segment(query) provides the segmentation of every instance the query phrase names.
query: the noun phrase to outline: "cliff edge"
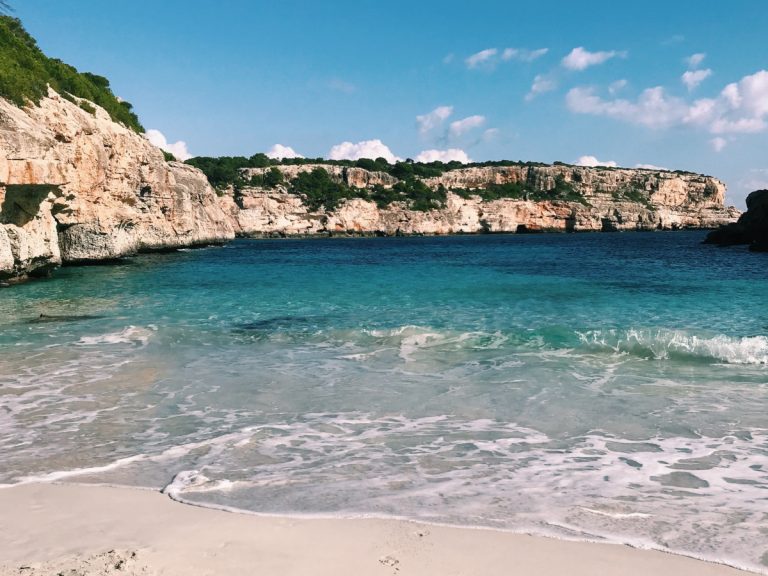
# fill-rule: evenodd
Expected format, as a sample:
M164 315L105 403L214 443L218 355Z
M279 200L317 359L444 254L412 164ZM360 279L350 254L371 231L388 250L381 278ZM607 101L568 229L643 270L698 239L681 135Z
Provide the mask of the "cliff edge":
M38 103L20 107L0 97L0 279L42 274L63 263L88 262L112 259L142 251L227 241L235 236L229 219L221 210L215 193L202 172L183 163L166 162L162 151L152 145L140 134L114 121L104 109L92 103L82 106L80 99L66 99L52 90Z

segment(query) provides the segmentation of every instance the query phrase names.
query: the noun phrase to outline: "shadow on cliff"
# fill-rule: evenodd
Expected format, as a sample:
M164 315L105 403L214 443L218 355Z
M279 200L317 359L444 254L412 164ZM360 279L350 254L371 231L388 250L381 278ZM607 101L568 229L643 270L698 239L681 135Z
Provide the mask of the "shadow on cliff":
M5 185L5 197L0 209L0 223L11 224L22 227L37 217L42 203L52 191L57 195L61 194L60 188L55 185L40 184L42 185L26 184L22 185Z

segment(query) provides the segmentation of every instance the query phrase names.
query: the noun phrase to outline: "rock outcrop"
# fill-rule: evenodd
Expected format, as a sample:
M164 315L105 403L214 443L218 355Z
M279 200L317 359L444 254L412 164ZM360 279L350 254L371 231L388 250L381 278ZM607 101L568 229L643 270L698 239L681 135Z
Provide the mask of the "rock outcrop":
M516 165L504 166L470 167L448 171L437 177L424 179L424 183L434 190L441 187L448 190L444 206L427 211L410 210L403 202L395 202L385 207L378 207L374 202L358 198L343 201L334 211L309 211L300 197L281 185L273 189L250 187L230 191L222 199L222 206L231 215L237 233L244 236L348 234L439 234L500 232L652 230L694 228L712 228L735 220L739 214L736 208L724 208L725 186L717 179L696 174L653 170L590 168L563 165L545 166ZM322 167L337 181L356 188L369 188L376 184L388 189L397 183L397 179L388 174L338 166L304 165L300 166L278 166L288 182L300 172ZM565 186L574 193L570 199L502 198L484 202L479 193L491 187L522 183L532 195ZM247 169L247 177L263 174L267 169Z
M215 192L201 171L182 163L165 161L162 151L150 144L144 137L113 121L105 111L96 105L94 114L51 91L38 105L20 108L0 97L0 278L19 277L43 273L63 263L107 260L142 251L220 242L233 238L234 232L230 218L222 211Z
M725 246L743 244L748 244L751 251L768 252L768 190L756 190L749 194L746 199L747 211L741 215L737 222L725 225L711 232L705 239L705 243L715 244Z

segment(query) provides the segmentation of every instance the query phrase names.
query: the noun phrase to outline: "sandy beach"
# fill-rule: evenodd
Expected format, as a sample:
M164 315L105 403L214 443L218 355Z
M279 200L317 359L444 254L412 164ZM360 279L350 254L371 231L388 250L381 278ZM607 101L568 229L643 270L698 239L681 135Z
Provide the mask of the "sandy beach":
M57 574L91 576L107 574L154 575L272 574L277 575L441 575L622 575L731 576L747 572L661 552L640 550L618 545L566 541L494 531L426 525L407 521L371 519L303 519L239 514L180 504L155 491L123 488L53 484L33 484L0 489L0 576Z

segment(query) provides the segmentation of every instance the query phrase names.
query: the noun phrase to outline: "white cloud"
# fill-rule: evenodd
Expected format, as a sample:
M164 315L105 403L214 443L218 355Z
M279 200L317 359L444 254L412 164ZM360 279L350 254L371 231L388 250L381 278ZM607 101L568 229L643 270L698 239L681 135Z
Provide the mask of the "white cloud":
M707 123L712 117L716 115L717 101L713 99L705 98L694 101L690 105L684 119L686 123L703 125Z
M513 48L506 48L502 53L501 57L503 61L516 60L524 62L531 62L545 55L549 52L549 48L544 48L533 50Z
M468 132L483 125L487 119L481 115L473 115L460 120L455 121L450 124L449 133L451 137L459 137Z
M609 94L613 95L625 88L628 84L628 81L625 79L621 79L611 83L608 88Z
M420 134L425 134L441 126L444 121L453 113L453 106L439 106L427 114L415 116Z
M331 90L348 94L355 92L357 88L354 84L338 78L333 78L328 82L328 86Z
M305 157L295 151L292 147L283 145L278 143L272 146L272 148L265 154L270 158L278 159L291 158L302 158Z
M616 167L618 164L614 161L604 161L598 160L595 156L589 155L586 155L579 157L575 164L578 166L592 167L597 166Z
M691 91L697 87L702 81L712 75L712 69L699 69L701 70L688 71L684 72L681 77L682 82L686 85L689 91Z
M446 150L437 150L435 149L425 150L419 153L414 159L418 162L424 162L426 163L436 161L447 162L454 161L458 161L462 163L468 163L472 161L462 149L451 148Z
M583 70L591 66L601 64L612 58L626 56L626 52L614 51L606 51L590 52L582 47L576 47L569 54L562 59L561 63L566 69L579 71Z
M635 165L635 168L653 170L664 170L664 171L668 170L668 168L651 164L645 164L641 163Z
M742 109L753 117L763 117L768 115L768 71L762 70L752 75L743 77L739 82L728 85L723 92L728 92L733 95L733 100L729 98L731 105L738 109Z
M737 82L727 85L721 92L718 98L714 100L706 100L708 114L702 114L702 120L708 122L710 131L715 134L738 133L755 133L765 131L768 127L768 71L762 70L750 75L746 76Z
M715 137L709 141L713 149L717 152L722 151L727 144L727 140L721 137Z
M393 163L402 159L395 156L389 148L379 139L374 139L355 143L346 141L332 147L328 154L329 159L336 160L355 160L363 158L375 159L379 157L385 158L388 162Z
M532 84L531 88L525 97L525 101L530 101L540 94L554 90L557 86L557 82L551 77L543 75L536 75Z
M768 71L761 70L725 87L717 97L700 99L691 102L667 94L661 86L645 89L634 101L626 99L605 99L597 95L594 88L578 87L571 89L566 96L566 104L572 112L608 117L653 128L666 128L674 126L691 126L704 129L714 134L745 133L764 132L768 127Z
M635 102L624 99L606 100L596 95L593 88L578 87L570 90L566 96L566 104L571 111L579 113L610 117L650 127L666 127L681 121L688 109L687 105L682 100L667 96L661 87L650 88L643 91Z
M482 140L484 141L488 141L492 140L497 137L500 131L498 128L489 128L484 131L482 136Z
M476 53L466 58L465 62L468 68L476 68L482 64L488 63L492 59L497 55L498 51L496 48L489 48Z
M192 157L192 154L188 150L186 142L180 140L174 143L169 143L163 133L156 129L150 129L146 131L145 136L150 143L159 148L174 155L175 158L180 161L184 161Z
M711 123L710 131L715 134L736 133L756 133L763 132L766 128L766 121L761 118L741 118L733 120L729 120L724 118L719 118Z
M455 57L453 53L449 53L442 59L443 64L450 64L452 61L453 63L454 57Z
M685 61L689 69L695 69L702 63L706 56L706 53L695 53L685 59Z

